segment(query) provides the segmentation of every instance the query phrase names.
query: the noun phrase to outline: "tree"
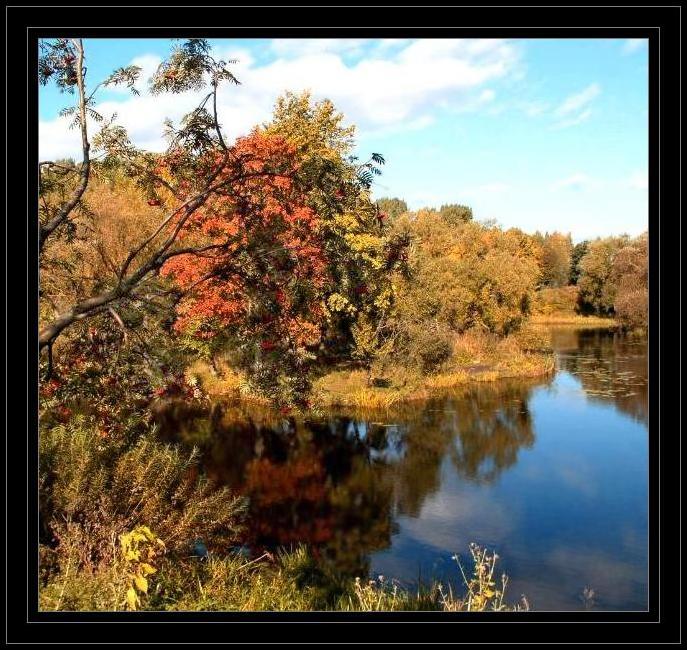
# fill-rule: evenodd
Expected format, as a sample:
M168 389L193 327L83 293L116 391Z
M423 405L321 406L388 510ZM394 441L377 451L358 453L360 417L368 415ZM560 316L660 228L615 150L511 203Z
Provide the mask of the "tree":
M266 133L280 135L296 148L295 156L299 162L298 183L306 192L306 204L319 215L324 243L328 279L320 295L324 307L326 352L349 354L355 345L352 329L359 319L366 319L375 328L389 308L393 299L391 280L394 270L406 263L404 251L407 241L393 234L389 226L389 217L370 199L370 187L384 160L379 154L372 154L371 159L361 165L353 152L355 128L343 125L343 115L337 111L329 100L313 102L309 93L287 93L277 100L273 120L264 126Z
M473 219L472 209L468 206L455 204L446 204L441 206L439 213L442 218L449 224L455 225L468 222Z
M544 286L555 288L565 286L568 282L570 270L572 247L571 236L555 232L543 236L542 247L542 274L541 281Z
M616 280L613 273L614 260L619 250L627 244L629 238L624 235L619 237L599 238L590 242L586 253L579 263L580 273L578 284L580 292L580 302L582 309L605 315L612 314L617 288Z
M233 160L224 142L216 112L216 95L219 84L227 80L238 83L223 61L216 61L209 53L209 44L201 39L191 39L176 47L168 60L163 62L151 81L151 91L177 93L210 85L211 89L197 109L183 119L178 129L168 122L169 149L162 159L170 164L171 175L164 179L157 171L161 156L138 151L129 140L124 129L99 115L92 106L98 88L125 83L134 92L140 70L134 66L116 70L87 94L85 56L82 40L60 39L43 43L39 66L41 83L55 81L62 90L79 89L76 105L64 112L74 115L74 124L80 128L83 160L78 168L62 168L50 161L40 162L41 215L40 232L41 269L46 269L55 263L60 253L53 247L47 247L48 240L61 232L68 245L76 238L85 238L84 234L77 232L77 215L89 212L82 199L92 176L93 165L87 118L105 123L93 141L94 149L100 153L102 169L121 168L149 196L148 205L167 209L158 226L133 244L124 259L116 263L103 248L99 251L110 272L90 294L78 296L73 303L44 318L39 334L40 348L51 347L64 330L79 322L129 302L143 306L155 298L159 288L156 275L168 260L178 255L193 253L203 254L207 250L178 246L178 237L185 224L210 197L222 192L230 176L218 178L230 161L239 177L252 173L245 169L246 160ZM211 159L206 153L212 149L224 152L224 157ZM211 99L213 108L211 115L205 107Z
M648 322L648 237L646 233L629 242L618 251L613 261L612 277L617 288L613 305L616 317L620 320L624 327L631 329L646 329Z
M376 203L379 209L380 213L387 215L388 219L393 221L403 214L409 211L407 204L404 200L397 198L392 198L384 197L377 200Z
M447 223L435 210L420 210L414 219L401 218L395 226L400 232L406 232L411 242L408 277L399 277L397 296L387 327L397 342L396 353L409 363L414 363L426 371L431 371L451 355L453 334L476 328L503 335L517 329L529 312L539 273L535 247L530 237L515 229L505 231L473 222L456 225Z
M583 241L573 246L570 262L569 284L577 285L581 273L580 264L581 260L587 252L589 247L589 240L583 240Z

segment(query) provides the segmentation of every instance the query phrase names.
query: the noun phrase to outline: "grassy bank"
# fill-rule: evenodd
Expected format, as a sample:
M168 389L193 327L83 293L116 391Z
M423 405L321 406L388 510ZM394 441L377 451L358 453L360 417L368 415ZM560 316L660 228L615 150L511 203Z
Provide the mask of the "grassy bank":
M505 338L475 331L455 336L450 358L434 372L427 374L414 367L407 367L392 360L374 362L369 369L351 364L326 369L313 383L312 404L314 408L341 407L366 408L387 408L399 403L426 399L439 392L454 389L477 382L489 382L507 378L544 376L554 371L554 359L546 332L537 327L529 328ZM267 402L252 392L244 377L219 359L214 370L206 362L198 361L189 368L188 374L200 383L203 389L212 399L232 399Z
M530 319L530 323L534 325L574 325L580 327L588 327L592 328L605 327L611 328L620 326L618 321L612 318L608 318L591 315L583 315L572 312L553 312L555 313L533 315Z
M395 580L380 576L375 579L366 578L336 579L325 574L313 560L311 554L303 547L290 552L266 553L252 561L236 553L223 557L164 557L146 570L145 583L131 583L121 576L127 568L120 560L97 571L75 571L55 576L41 589L39 605L42 611L321 611L521 611L530 608L525 598L514 604L505 601L508 578L495 572L498 556L471 544L467 567L456 558L456 579L464 584L460 594L438 582L412 590L403 587Z
M526 603L510 606L504 602L507 580L496 573L497 556L473 544L463 562L456 558L455 583L464 585L457 591L438 583L411 590L387 578L334 573L304 546L252 556L245 551L246 500L211 481L198 471L198 454L163 442L151 428L141 437L104 438L96 426L79 416L68 424L43 428L40 439L40 561L39 606L42 611L107 611L142 610L213 611L309 611L432 610L467 611L526 609Z

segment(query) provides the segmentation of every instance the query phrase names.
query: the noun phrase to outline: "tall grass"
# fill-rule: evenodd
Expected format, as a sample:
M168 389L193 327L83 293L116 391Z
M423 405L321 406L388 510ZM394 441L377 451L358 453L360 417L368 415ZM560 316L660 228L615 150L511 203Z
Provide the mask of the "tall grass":
M171 552L186 552L190 543L198 537L226 544L237 538L245 503L225 488L217 488L198 474L196 452L187 454L178 447L163 444L150 432L134 442L103 438L96 428L88 425L80 417L67 424L43 429L40 433L40 473L41 573L44 583L63 583L63 591L69 595L69 575L91 575L84 583L85 597L90 593L101 596L103 575L109 575L117 557L119 537L142 525L148 526L164 539ZM74 602L81 602L82 595L73 592Z

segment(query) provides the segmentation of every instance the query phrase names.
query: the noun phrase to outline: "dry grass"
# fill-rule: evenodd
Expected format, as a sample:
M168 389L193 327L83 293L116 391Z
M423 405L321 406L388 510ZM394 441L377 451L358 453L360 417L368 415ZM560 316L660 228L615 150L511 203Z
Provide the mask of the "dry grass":
M549 314L539 314L533 315L530 319L530 323L537 325L562 324L567 324L585 327L616 327L620 324L615 319L595 316L589 316L568 312L558 312Z
M486 333L471 331L455 337L452 356L437 373L426 375L398 365L388 365L384 368L373 367L371 376L384 378L384 386L368 385L368 374L361 370L334 370L319 378L314 384L314 402L321 407L341 406L362 409L388 408L399 403L426 399L437 393L463 387L473 382L491 382L505 378L542 376L554 371L554 358L548 346L548 337L541 343L542 333L537 333L537 349L529 352L526 341L532 340L532 333L528 333L525 340L521 334L500 338Z
M543 376L554 371L554 361L545 329L526 328L515 335L500 337L484 332L470 331L454 337L451 358L442 365L436 373L426 374L393 361L380 365L373 365L371 374L358 367L334 368L313 381L312 402L314 408L342 407L366 410L388 409L400 403L426 399L437 393L466 386L473 382L491 382L506 378ZM245 376L231 367L226 360L217 359L214 371L205 360L196 360L187 370L187 378L196 380L209 397L226 401L266 404L266 400L252 392ZM380 380L370 383L370 377Z
M215 361L216 371L212 368L209 362L203 359L198 359L188 366L185 375L190 381L197 382L205 393L211 398L229 402L243 401L267 404L270 400L253 392L245 375L233 368L223 358Z

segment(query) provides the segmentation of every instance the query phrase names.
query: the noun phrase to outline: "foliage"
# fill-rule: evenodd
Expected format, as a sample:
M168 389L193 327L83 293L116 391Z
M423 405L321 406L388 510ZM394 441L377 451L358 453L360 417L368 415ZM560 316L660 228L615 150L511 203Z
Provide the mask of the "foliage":
M443 220L452 225L457 225L471 221L473 218L473 214L472 209L468 206L456 204L443 204L439 210L439 215Z
M613 313L613 308L617 287L613 277L613 265L615 257L619 250L627 244L628 236L617 237L599 238L590 242L586 253L579 263L580 273L578 284L580 292L580 304L583 311L591 311L600 315L609 315Z
M250 561L240 554L229 554L223 557L210 557L205 561L168 555L163 558L156 572L156 585L154 590L147 589L146 600L136 601L135 609L175 611L408 611L523 611L529 608L526 600L511 606L503 603L507 579L503 574L500 589L495 584L494 569L498 556L490 554L471 544L474 570L472 579L463 574L466 591L464 595L454 595L452 589L439 583L418 587L415 593L398 585L397 581L380 576L375 579L354 579L344 582L337 581L314 562L312 556L302 547L275 555L267 553ZM127 600L114 600L121 591L121 585L114 581L114 570L108 566L95 573L79 572L53 579L41 592L41 609L81 610L86 611L132 609Z
M45 361L41 364L40 403L41 422L44 426L68 421L75 412L85 415L98 429L103 437L116 437L136 433L149 419L149 406L154 399L166 397L184 397L191 400L202 400L204 396L198 389L187 382L182 373L186 357L173 348L168 336L153 317L146 316L137 323L136 315L123 311L122 316L107 314L75 327L69 336L60 341L54 364ZM154 347L154 355L148 351Z
M573 248L570 234L566 235L556 232L550 234L546 233L541 239L541 263L542 267L541 276L541 282L543 286L557 288L564 286L568 284L570 274L572 250Z
M539 270L531 242L523 233L514 229L506 231L472 222L455 225L448 224L435 211L421 211L412 219L399 220L397 227L406 230L413 243L409 260L410 277L399 279L397 300L392 321L401 349L408 350L415 335L433 331L439 340L446 339L450 332L460 333L472 328L479 328L502 335L518 328L530 311Z
M67 563L91 571L112 560L117 550L112 541L144 522L165 540L170 550L181 551L196 537L211 538L218 544L227 543L236 537L243 501L231 495L226 488L219 489L197 473L197 452L187 455L174 446L162 444L150 433L133 442L104 438L96 428L87 425L82 418L76 418L68 424L42 428L40 438L40 498L41 542L54 549L57 566L64 572Z
M393 198L383 197L375 201L381 214L387 215L389 220L393 221L408 211L407 203L403 200L395 197Z
M617 286L614 304L614 311L623 326L629 329L646 329L648 325L648 236L645 234L629 242L625 247L619 250L613 262L613 280Z
M128 609L136 610L141 603L140 594L148 594L148 576L158 571L153 564L165 549L165 543L151 531L147 526L141 525L132 530L119 536L122 558L124 563L127 576L130 581L126 593L126 601Z
M580 262L587 252L589 247L589 240L583 240L583 241L573 246L570 262L569 284L573 285L577 285L581 273Z
M537 293L534 305L534 309L537 313L546 315L557 314L574 314L578 308L579 302L579 292L578 287L574 286L554 287L545 287L540 289Z

